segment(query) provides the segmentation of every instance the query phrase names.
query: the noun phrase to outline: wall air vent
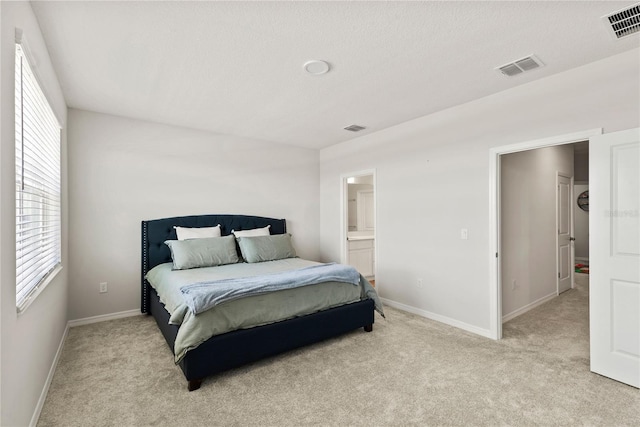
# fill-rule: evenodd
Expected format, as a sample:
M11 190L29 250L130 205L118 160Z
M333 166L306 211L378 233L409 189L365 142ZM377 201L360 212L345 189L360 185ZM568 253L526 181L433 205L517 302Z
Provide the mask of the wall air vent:
M603 19L610 33L616 39L623 38L639 32L640 30L640 2L634 5L617 11L603 17Z
M512 76L544 66L544 65L538 58L533 55L523 58L517 60L507 64L500 66L495 69L498 70L503 74L507 76Z
M358 132L365 129L365 127L354 124L344 127L345 130L353 132Z

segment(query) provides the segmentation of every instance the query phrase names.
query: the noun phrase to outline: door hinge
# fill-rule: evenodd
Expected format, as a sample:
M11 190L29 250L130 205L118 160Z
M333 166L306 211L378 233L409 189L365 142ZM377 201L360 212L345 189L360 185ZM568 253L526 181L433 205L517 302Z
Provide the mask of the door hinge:
M496 257L497 259L498 257L498 253L497 251L495 255Z
M560 272L558 272L558 277L560 280Z

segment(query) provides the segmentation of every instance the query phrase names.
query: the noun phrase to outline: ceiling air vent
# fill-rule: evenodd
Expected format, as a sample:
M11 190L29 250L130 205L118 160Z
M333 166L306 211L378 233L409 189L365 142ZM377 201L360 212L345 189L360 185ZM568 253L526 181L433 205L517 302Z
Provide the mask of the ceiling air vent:
M605 22L610 32L615 39L624 38L640 31L640 3L638 3L633 6L617 11L605 16L602 18Z
M533 55L520 59L496 68L498 70L503 74L507 76L513 76L533 69L538 68L544 65L538 58Z
M357 132L365 129L365 127L354 124L344 127L345 130L353 132Z

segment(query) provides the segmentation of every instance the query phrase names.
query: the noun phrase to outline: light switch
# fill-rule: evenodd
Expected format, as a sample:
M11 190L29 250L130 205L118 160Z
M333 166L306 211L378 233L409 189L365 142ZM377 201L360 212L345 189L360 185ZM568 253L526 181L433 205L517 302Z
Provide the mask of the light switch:
M460 239L464 240L468 240L468 229L464 228L460 230Z

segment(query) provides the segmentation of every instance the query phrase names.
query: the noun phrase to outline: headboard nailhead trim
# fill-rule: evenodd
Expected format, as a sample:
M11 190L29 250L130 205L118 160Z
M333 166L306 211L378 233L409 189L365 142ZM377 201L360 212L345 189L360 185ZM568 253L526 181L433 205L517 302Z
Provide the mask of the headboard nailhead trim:
M144 220L142 224L142 277L141 279L143 284L142 288L142 292L141 313L148 313L148 288L145 277L147 272L148 266L148 235L147 224Z

